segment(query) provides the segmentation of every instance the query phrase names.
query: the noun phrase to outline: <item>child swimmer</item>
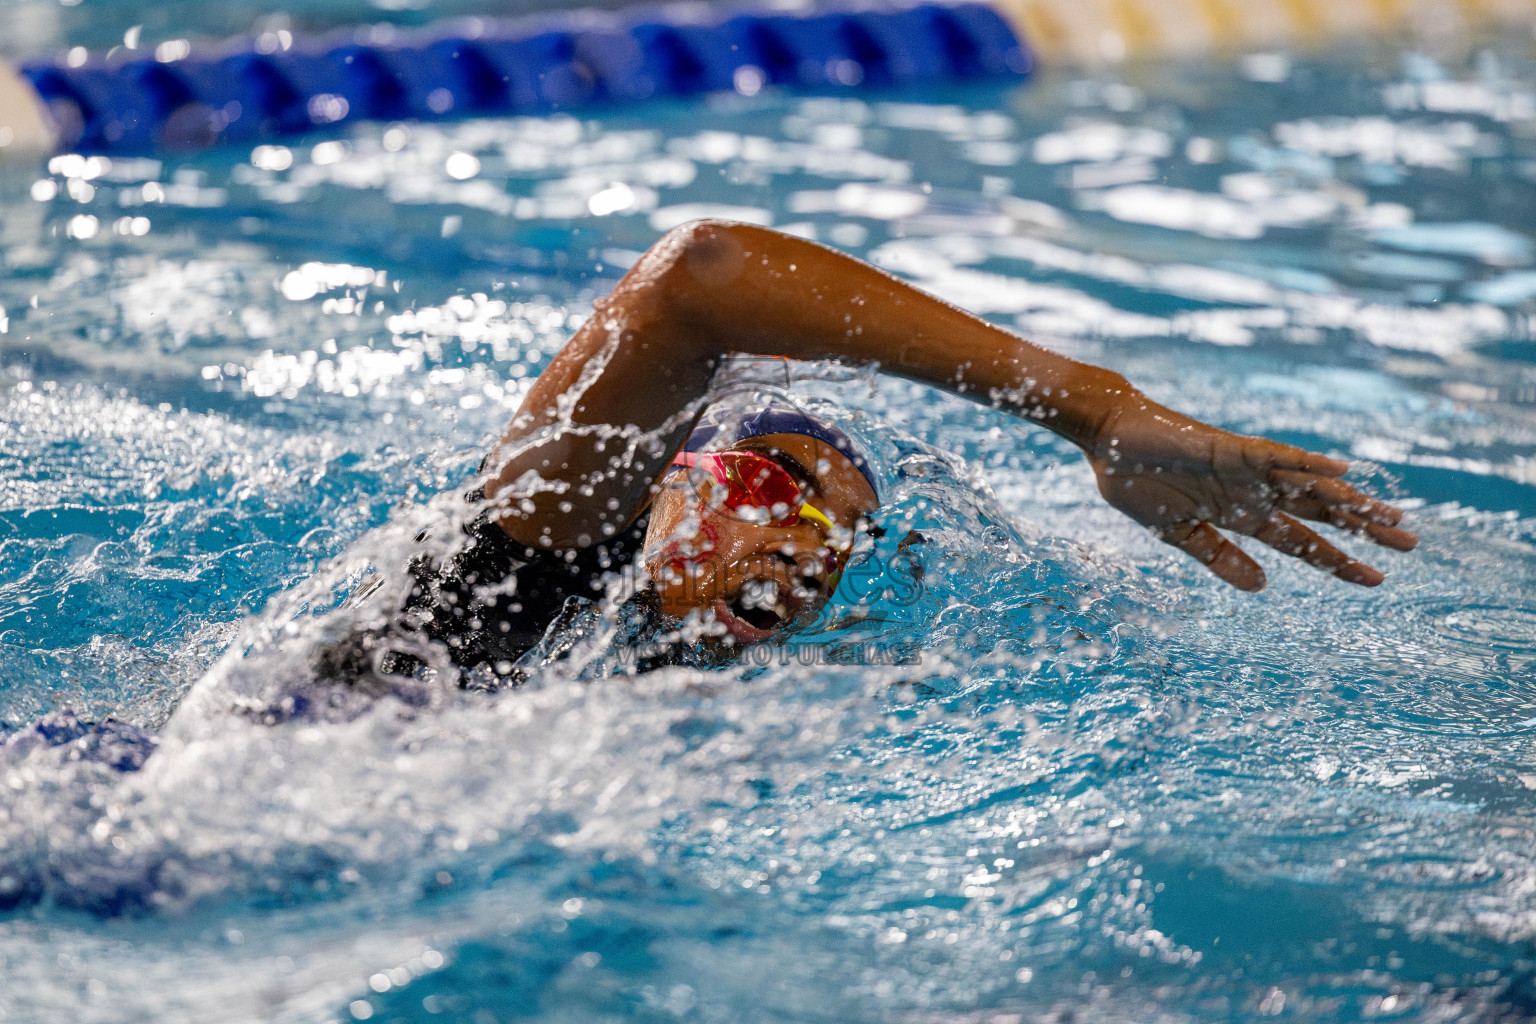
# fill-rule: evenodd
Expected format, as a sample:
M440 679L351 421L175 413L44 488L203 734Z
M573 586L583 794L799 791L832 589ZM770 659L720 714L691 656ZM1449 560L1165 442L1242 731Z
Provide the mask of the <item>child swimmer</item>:
M591 596L603 571L637 560L651 581L650 601L668 620L688 620L727 645L760 642L813 613L830 597L860 521L879 505L873 478L847 435L812 415L788 408L701 412L717 369L733 354L863 363L1012 412L1055 432L1083 449L1105 500L1236 588L1257 592L1267 583L1262 567L1222 532L1248 537L1356 585L1377 586L1384 574L1349 556L1302 521L1323 523L1397 550L1411 550L1418 538L1398 526L1401 512L1342 481L1348 462L1204 424L1151 401L1117 373L1045 350L840 252L762 227L699 220L669 232L641 258L541 374L486 461L485 508L459 553L438 563L418 558L404 623L443 643L461 669L492 665L502 677L559 616L567 596Z

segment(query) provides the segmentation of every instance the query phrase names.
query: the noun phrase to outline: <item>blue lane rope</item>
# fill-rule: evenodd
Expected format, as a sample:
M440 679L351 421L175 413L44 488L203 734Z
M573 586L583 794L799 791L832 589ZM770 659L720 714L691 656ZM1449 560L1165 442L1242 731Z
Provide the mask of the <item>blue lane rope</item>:
M668 12L624 20L579 13L554 22L493 23L471 36L430 30L378 44L369 29L292 42L286 49L246 40L165 62L147 56L87 61L76 68L60 62L35 62L21 67L60 128L60 148L82 152L151 152L296 135L357 120L439 119L491 114L539 113L739 88L744 73L752 83L830 90L1027 76L1033 60L1012 28L994 9L981 3L921 4L911 6L793 12L737 12L712 23L669 18Z

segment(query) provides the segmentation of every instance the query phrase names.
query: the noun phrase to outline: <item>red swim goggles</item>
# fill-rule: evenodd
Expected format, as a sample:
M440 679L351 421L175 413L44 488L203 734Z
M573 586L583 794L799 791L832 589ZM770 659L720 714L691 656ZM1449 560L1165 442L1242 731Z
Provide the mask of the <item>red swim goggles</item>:
M675 467L705 470L723 489L723 494L712 495L711 507L727 509L744 520L755 524L782 527L791 526L802 520L809 520L821 525L827 534L828 571L834 585L848 552L847 547L834 548L830 535L836 526L828 515L807 502L800 485L785 468L766 456L753 452L733 450L714 452L679 452L671 465Z
M718 501L719 506L730 510L749 522L780 527L791 526L803 519L811 520L831 530L835 524L826 514L808 503L799 484L784 467L765 456L754 452L726 450L706 453L679 452L671 465L685 468L706 470L725 489L723 498Z

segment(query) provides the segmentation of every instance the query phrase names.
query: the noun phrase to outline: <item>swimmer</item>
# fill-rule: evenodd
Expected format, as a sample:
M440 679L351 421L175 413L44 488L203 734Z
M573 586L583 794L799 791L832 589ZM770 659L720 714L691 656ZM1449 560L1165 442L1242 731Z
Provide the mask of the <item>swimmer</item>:
M1374 587L1385 578L1379 570L1344 553L1305 522L1322 523L1400 551L1412 550L1418 538L1398 526L1401 512L1342 481L1349 463L1273 441L1229 433L1149 400L1118 373L1052 353L833 249L757 226L700 220L669 232L641 258L541 374L486 461L482 513L458 553L438 563L418 558L407 616L411 625L444 644L460 668L494 665L502 675L547 633L571 596L587 596L604 571L637 560L651 581L650 606L668 621L692 623L728 645L760 642L813 614L829 597L861 523L880 503L874 477L854 443L830 423L790 407L704 410L717 371L732 354L865 364L1009 411L1069 439L1085 453L1105 500L1237 589L1257 592L1267 583L1262 567L1224 532L1252 539L1355 585Z

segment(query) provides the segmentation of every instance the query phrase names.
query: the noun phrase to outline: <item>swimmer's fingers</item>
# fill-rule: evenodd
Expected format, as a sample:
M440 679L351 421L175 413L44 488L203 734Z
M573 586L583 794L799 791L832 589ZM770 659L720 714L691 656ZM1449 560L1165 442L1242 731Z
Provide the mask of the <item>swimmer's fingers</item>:
M1327 478L1341 477L1347 473L1350 465L1348 461L1334 458L1294 446L1269 441L1270 450L1266 453L1270 465L1278 472L1292 471Z
M1369 521L1353 513L1341 510L1335 510L1318 521L1325 521L1338 528L1352 533L1365 535L1376 543L1400 551L1409 551L1414 549L1419 541L1417 535L1410 531Z
M1280 505L1283 510L1301 518L1322 522L1353 533L1364 534L1377 543L1401 551L1413 550L1417 543L1417 535L1397 527L1402 515L1401 510L1364 494L1341 480L1317 477L1304 473L1276 470L1269 475L1282 496Z
M1354 560L1297 520L1282 512L1275 512L1252 536L1281 553L1292 556L1348 582L1369 587L1377 586L1385 579L1384 574L1367 564Z
M1310 502L1327 509L1336 509L1352 513L1365 520L1387 526L1395 526L1401 519L1402 514L1400 510L1386 503L1370 497L1342 480L1300 472L1273 469L1269 475L1272 483L1283 495L1304 505ZM1307 516L1322 521L1327 520L1320 516Z
M1267 581L1263 569L1237 545L1227 540L1209 522L1181 522L1159 532L1163 541L1184 551L1205 565L1212 573L1238 589L1250 592L1262 591Z

